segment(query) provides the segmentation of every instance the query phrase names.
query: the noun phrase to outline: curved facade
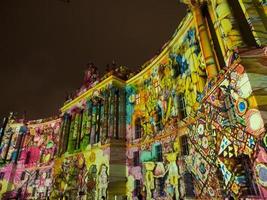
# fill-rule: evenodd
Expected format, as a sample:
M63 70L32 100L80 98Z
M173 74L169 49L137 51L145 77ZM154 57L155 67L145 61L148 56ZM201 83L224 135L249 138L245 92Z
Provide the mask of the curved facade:
M1 161L0 178L2 199L102 199L143 199L219 199L234 198L267 199L267 137L266 133L267 109L267 51L266 0L196 0L182 0L189 6L189 11L162 52L144 65L141 71L135 74L128 73L125 67L113 68L100 80L92 63L86 73L84 84L74 97L65 102L57 119L51 119L35 121L15 121L12 116L5 120L1 132Z

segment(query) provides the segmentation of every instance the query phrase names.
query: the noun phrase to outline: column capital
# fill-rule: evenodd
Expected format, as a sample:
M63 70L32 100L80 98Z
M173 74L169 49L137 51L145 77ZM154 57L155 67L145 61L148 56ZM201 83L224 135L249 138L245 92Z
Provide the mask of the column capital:
M186 4L190 7L197 7L202 5L207 2L209 1L207 0L180 0L180 2Z

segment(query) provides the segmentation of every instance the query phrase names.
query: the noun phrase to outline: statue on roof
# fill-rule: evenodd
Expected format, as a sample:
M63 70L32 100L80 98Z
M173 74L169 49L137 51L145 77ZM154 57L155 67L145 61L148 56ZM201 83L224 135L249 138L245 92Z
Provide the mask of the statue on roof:
M97 68L92 62L91 62L87 64L87 70L85 72L84 80L84 84L87 88L91 88L95 82L99 80L99 76Z

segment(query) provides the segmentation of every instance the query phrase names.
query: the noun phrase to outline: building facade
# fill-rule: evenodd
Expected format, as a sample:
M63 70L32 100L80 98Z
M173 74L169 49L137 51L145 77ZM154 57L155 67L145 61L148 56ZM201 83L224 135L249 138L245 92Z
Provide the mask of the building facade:
M0 142L1 146L0 193L3 199L127 199L171 199L225 199L233 197L235 199L267 199L267 136L266 132L267 112L267 26L266 22L267 2L263 0L182 0L188 7L188 12L170 40L155 57L143 65L138 73L130 73L126 68L111 66L105 77L99 78L95 67L91 63L86 72L83 86L78 90L74 96L66 101L60 110L61 115L55 118L32 121L15 120L12 115L3 121Z

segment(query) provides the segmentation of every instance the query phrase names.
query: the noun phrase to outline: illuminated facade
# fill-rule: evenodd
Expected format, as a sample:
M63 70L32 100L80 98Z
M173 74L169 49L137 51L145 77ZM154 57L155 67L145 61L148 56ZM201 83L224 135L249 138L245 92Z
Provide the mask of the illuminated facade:
M161 53L143 65L141 71L135 74L129 73L125 67L110 68L110 72L100 79L94 66L90 64L85 76L84 84L74 97L66 101L61 110L61 114L59 118L24 122L10 118L4 121L1 131L1 161L0 178L2 199L46 199L102 199L137 199L141 196L146 199L215 199L235 198L267 199L267 136L266 132L267 110L267 28L266 19L267 3L263 0L182 0L189 6L189 11L168 43L162 49Z

